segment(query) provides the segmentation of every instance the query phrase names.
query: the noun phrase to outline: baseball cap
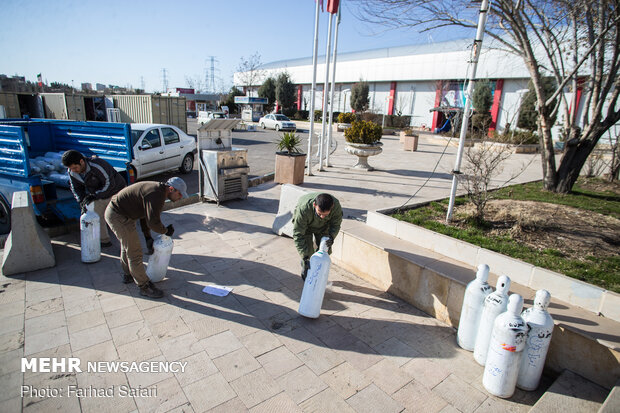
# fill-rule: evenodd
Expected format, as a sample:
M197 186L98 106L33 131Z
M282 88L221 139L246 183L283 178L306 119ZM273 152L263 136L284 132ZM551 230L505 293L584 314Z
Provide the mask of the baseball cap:
M166 183L166 185L170 186L177 190L181 193L183 198L187 198L188 197L187 190L187 186L183 179L178 177L171 177Z

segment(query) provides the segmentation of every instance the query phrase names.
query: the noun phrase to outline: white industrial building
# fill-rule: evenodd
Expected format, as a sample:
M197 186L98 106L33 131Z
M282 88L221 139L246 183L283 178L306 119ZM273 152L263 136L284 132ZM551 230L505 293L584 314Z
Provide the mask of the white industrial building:
M443 124L443 114L430 110L439 106L464 106L464 81L467 77L471 53L472 39L461 39L451 41L420 45L405 46L347 53L338 53L335 80L334 111L352 111L349 103L351 86L361 79L369 83L370 110L376 113L411 115L411 125L433 130ZM477 80L489 79L494 85L491 129L503 131L507 123L515 125L522 96L527 92L529 75L522 58L492 47L489 42L484 42L477 70ZM303 110L310 110L310 99L312 79L312 57L279 61L262 65L259 69L261 75L253 86L245 91L254 97L258 88L268 76L275 77L286 70L298 88L297 108ZM319 56L318 63L315 109L322 109L323 84L325 77L325 56ZM234 73L234 84L243 87L243 73ZM567 92L566 98L570 105L573 95ZM562 124L559 118L556 129Z

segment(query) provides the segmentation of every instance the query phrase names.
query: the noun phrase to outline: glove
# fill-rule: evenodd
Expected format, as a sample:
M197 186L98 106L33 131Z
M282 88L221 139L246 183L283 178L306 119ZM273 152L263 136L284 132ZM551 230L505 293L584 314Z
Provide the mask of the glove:
M304 281L306 280L307 274L310 269L310 263L309 259L310 258L304 257L302 261L302 272L301 276Z
M329 235L327 242L326 240L326 245L327 247L331 247L333 244L334 243L334 239L330 236Z
M167 226L167 232L164 234L170 237L172 236L174 232L174 228L172 224L171 224Z
M152 255L154 253L154 249L153 245L154 241L153 238L148 237L150 238L145 238L146 242L147 249L148 251L148 255Z

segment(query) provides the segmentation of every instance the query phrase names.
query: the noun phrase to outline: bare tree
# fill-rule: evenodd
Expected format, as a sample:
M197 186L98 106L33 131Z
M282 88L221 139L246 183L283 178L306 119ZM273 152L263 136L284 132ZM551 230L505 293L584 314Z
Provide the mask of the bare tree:
M195 93L198 93L203 89L201 88L202 82L199 76L189 76L185 75L185 80L187 87L195 90Z
M540 138L544 185L547 190L564 193L570 192L586 160L605 132L620 120L618 97L620 93L620 29L619 0L492 0L485 34L497 42L501 48L522 58L529 72L537 98L538 125ZM477 8L468 0L353 0L360 3L356 13L361 20L393 27L412 27L423 32L448 27L475 28L477 24ZM556 167L550 120L563 110L564 151L560 163ZM545 99L541 80L548 76L553 77L558 85L553 94ZM578 88L582 90L584 101L581 118L577 120L575 102ZM568 103L564 93L567 88L574 93L572 104Z
M247 58L241 56L240 62L237 68L242 86L246 88L246 93L248 93L248 88L254 86L259 86L262 82L266 71L259 69L262 64L260 54L257 52Z

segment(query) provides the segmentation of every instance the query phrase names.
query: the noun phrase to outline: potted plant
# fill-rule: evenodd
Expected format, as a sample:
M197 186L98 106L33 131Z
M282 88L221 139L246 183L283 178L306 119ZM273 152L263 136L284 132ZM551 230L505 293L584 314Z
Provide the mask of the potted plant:
M275 172L274 182L279 183L288 183L296 185L303 183L304 179L304 173L306 154L300 152L299 147L301 140L297 134L293 132L285 132L281 134L280 139L275 142L278 149L276 153Z
M368 164L367 157L377 155L382 152L382 142L380 142L382 134L382 127L372 122L361 120L352 123L350 128L346 129L344 133L347 144L345 151L358 157L358 161L354 168L361 169L369 171L375 169Z
M414 132L412 128L408 128L403 131L404 138L403 139L404 147L402 148L406 151L417 151L417 150L419 135L415 133Z

